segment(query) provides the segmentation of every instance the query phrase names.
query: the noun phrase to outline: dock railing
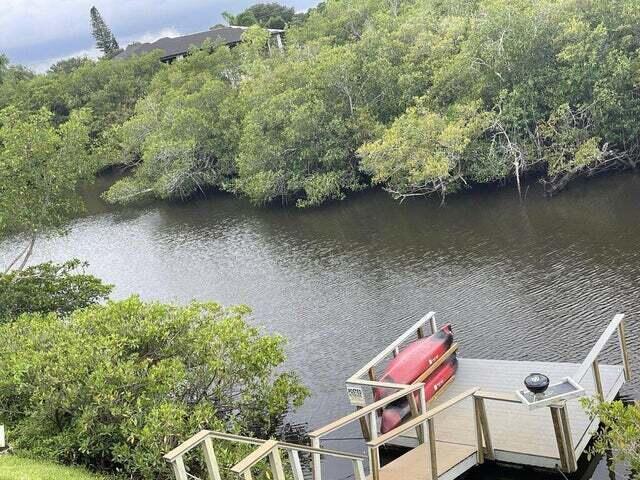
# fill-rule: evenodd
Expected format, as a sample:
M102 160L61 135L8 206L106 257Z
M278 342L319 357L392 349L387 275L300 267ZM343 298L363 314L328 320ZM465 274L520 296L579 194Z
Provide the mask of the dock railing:
M419 414L426 412L426 404L423 384L409 385L402 385L403 389L383 398L316 430L309 433L312 446L316 448L321 448L321 440L326 436L352 423L367 418L372 438L377 438L378 434L378 412L385 408L387 405L404 397L408 398L410 402L415 402L415 392L418 392L420 408L415 411ZM320 480L322 477L321 454L316 452L313 456L312 468L313 468L313 480ZM379 460L378 451L372 452L370 449L370 455L373 453L376 457L369 457L369 461L370 465L379 464ZM424 432L420 429L418 435L420 443L424 437Z
M617 332L622 358L625 381L631 380L631 371L626 334L625 329L624 314L617 314L602 334L574 375L573 378L576 382L580 383L589 371L592 370L596 387L596 391L601 399L605 400L605 394L601 377L599 363L599 358L604 348L612 337L615 332Z
M266 459L269 464L273 480L287 480L281 454L283 451L287 453L292 476L294 480L304 480L300 457L300 452L313 455L322 455L351 461L353 468L355 480L365 480L364 465L365 457L351 453L328 449L317 448L273 440L267 440L207 430L202 430L165 455L164 459L170 463L176 480L188 480L189 477L197 478L187 472L184 456L201 447L205 462L209 480L223 480L213 446L213 439L253 445L257 448L229 470L235 477L247 480L253 480L251 471L258 463Z

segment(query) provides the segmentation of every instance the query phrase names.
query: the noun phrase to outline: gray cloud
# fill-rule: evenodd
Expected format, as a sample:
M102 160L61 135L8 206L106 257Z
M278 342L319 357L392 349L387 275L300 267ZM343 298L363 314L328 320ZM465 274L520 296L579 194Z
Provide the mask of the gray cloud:
M39 71L45 70L53 62L70 56L79 55L96 56L89 23L89 9L95 4L123 47L129 42L141 40L147 41L167 36L205 30L214 24L222 21L221 13L225 11L238 12L259 0L41 0L0 0L0 52L7 54L13 63L25 64ZM285 0L281 2L301 10L314 5L318 0Z

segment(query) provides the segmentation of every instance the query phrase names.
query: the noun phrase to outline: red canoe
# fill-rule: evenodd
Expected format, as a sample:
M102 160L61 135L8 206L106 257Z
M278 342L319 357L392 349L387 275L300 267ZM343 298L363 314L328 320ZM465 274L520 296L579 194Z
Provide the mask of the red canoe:
M457 370L458 364L457 358L454 353L426 379L424 388L427 401L434 397L438 390L444 386L448 380L452 378ZM381 423L381 432L385 433L395 428L403 422L411 413L409 403L406 397L389 404L383 411ZM419 398L416 391L416 401Z
M393 359L389 363L379 381L386 382L404 384L411 384L446 352L451 346L453 342L453 335L450 323L446 324L436 333L428 337L413 342L404 349ZM374 391L374 397L376 401L381 399L396 391L395 389L377 388Z

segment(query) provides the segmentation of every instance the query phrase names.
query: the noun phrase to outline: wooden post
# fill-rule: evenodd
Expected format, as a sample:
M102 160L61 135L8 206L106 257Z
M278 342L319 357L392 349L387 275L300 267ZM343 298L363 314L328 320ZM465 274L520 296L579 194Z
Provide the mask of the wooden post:
M600 402L605 400L605 394L599 367L599 363L597 357L593 360L592 366L593 372L596 389L596 392L600 398Z
M393 356L394 358L398 356L400 352L399 347L395 347L397 348L394 348L393 352Z
M212 439L208 437L204 439L202 444L203 452L208 474L210 480L221 480L221 476L219 471L219 467L217 461L213 448Z
M413 393L411 393L407 396L409 404L412 418L417 418L420 414L417 402ZM421 426L416 427L417 440L420 445L424 442L424 439Z
M289 450L288 452L289 460L293 474L294 480L304 480L304 475L302 469L298 450Z
M424 327L422 326L417 329L417 338L420 339L425 337L424 331Z
M4 448L6 447L5 432L4 425L0 425L0 448Z
M368 369L368 373L369 379L372 381L376 381L375 370L373 366Z
M427 420L428 429L430 462L431 472L431 480L438 480L437 456L436 449L436 438L434 420L432 417Z
M566 401L559 411L560 419L563 431L563 435L565 440L565 448L567 456L567 462L570 473L577 471L577 461L575 455L575 451L573 443L573 438L571 433L569 421L568 416L568 411L566 407Z
M473 399L473 409L475 421L476 438L477 450L477 460L479 464L484 463L484 451L483 432L482 423L480 415L480 410L479 403L482 400L474 396Z
M187 480L187 475L182 456L178 456L171 464L172 468L176 480Z
M625 322L623 319L618 326L618 334L624 368L625 381L631 381L631 369L628 351L627 341L626 337L625 328Z
M322 478L321 455L318 453L313 453L312 456L312 476L313 480L321 480ZM315 448L320 448L320 439L316 437L311 437L311 446Z
M478 413L484 440L484 444L486 448L485 456L491 460L495 460L495 453L491 437L486 410L485 402L484 398L474 397L474 402L477 401L477 409Z
M367 442L371 440L371 435L368 423L367 422L366 416L364 416L359 418L359 421L364 440ZM361 409L364 407L356 407L356 411Z
M563 472L569 472L566 450L565 445L566 447L564 436L564 430L561 423L559 412L560 407L556 405L552 405L550 408L551 415L553 423L556 440L559 454L559 458L561 463L560 467Z
M370 447L369 450L369 457L371 474L373 480L380 480L380 460L379 449L376 447ZM378 437L377 412L374 410L369 413L369 421L371 436L372 441Z
M273 478L275 480L286 480L282 464L280 453L278 447L275 447L269 455L269 461Z
M437 331L438 330L436 321L435 316L436 315L432 315L430 319L430 323L432 334L435 334Z
M246 470L243 475L245 480L253 480L253 478L250 470Z
M365 480L366 478L364 470L364 468L362 460L352 460L353 467L354 471L354 480Z

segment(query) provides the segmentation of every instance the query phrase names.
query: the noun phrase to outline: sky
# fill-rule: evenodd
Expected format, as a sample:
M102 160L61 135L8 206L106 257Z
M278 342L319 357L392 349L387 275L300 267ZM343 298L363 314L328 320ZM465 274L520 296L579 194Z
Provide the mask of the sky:
M49 66L59 60L73 56L83 56L96 57L100 54L95 49L89 21L89 9L95 5L115 35L122 48L134 41L148 42L167 36L175 36L206 30L213 25L224 22L221 13L225 11L236 13L261 0L0 0L0 53L6 54L12 63L25 65L38 72L46 71ZM302 11L316 4L318 0L284 0L280 2ZM265 4L273 0L262 0Z

